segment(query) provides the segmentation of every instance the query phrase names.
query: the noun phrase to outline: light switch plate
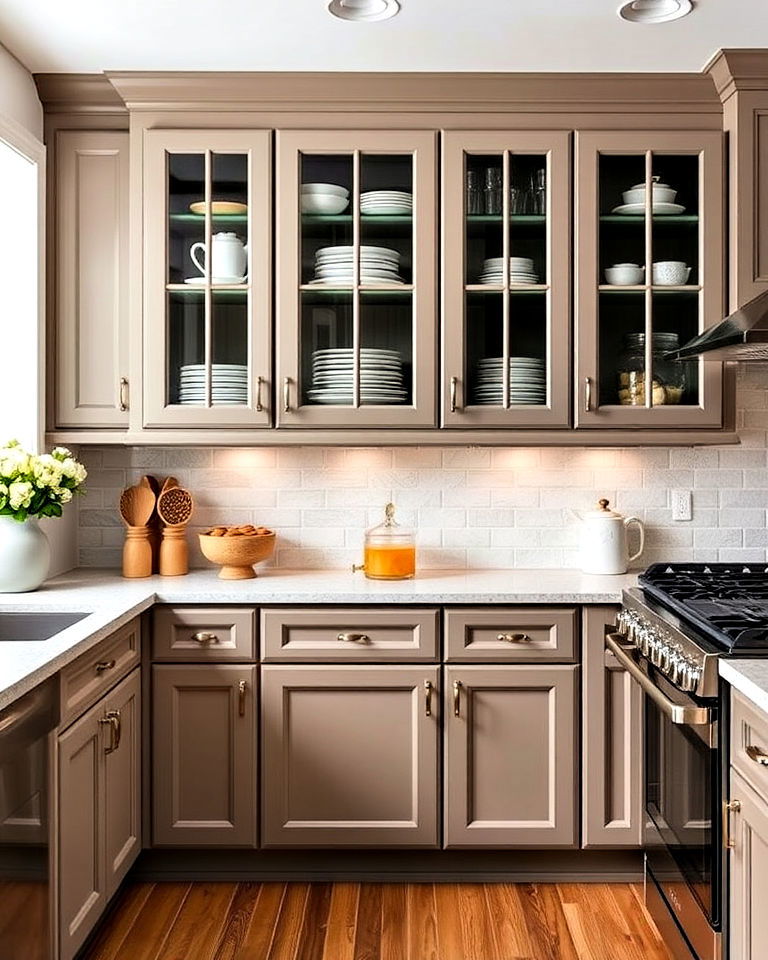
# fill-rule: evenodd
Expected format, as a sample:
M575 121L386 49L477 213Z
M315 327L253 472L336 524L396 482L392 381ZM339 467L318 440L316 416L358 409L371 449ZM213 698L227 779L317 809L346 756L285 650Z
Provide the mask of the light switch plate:
M671 491L671 497L672 517L673 521L692 521L692 492L689 490L676 489Z

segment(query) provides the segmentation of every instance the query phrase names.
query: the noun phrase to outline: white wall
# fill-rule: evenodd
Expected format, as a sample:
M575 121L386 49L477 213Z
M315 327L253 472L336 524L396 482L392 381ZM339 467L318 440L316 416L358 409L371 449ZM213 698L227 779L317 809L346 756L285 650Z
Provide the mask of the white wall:
M39 140L43 140L43 112L32 76L29 72L7 49L0 45L0 114L18 123Z

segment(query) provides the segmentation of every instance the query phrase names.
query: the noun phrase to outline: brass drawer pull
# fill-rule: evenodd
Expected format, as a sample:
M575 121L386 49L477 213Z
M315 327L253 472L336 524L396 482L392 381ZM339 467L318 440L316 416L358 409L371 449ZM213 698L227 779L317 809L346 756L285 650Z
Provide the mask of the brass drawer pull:
M216 642L218 641L218 637L215 633L201 632L203 631L192 634L192 639L197 642L202 644Z
M104 717L99 719L99 724L109 726L110 732L110 737L109 744L105 747L104 752L108 754L117 750L120 744L121 736L121 715L119 710L115 710L106 712Z
M119 411L124 412L128 411L129 407L128 390L129 382L127 378L121 376L119 386Z
M283 383L283 412L286 413L290 412L291 408L290 399L290 390L291 380L289 377L285 377Z
M108 670L113 669L116 665L115 659L111 659L109 660L96 662L94 669L98 675Z
M532 642L532 638L528 634L522 633L501 633L497 635L497 641L512 643L517 643Z
M457 680L453 682L453 711L455 717L460 717L461 695L461 689L462 685L461 681Z
M424 680L425 700L425 713L426 717L432 717L432 696L433 686L430 680Z
M730 800L732 801L723 803L722 823L723 843L725 850L735 849L736 843L735 838L731 836L730 829L730 813L738 813L741 809L741 802L738 800Z
M761 766L768 767L768 753L759 747L752 745L746 747L746 753L749 758L750 759Z
M263 379L260 375L257 379L256 392L256 397L255 408L256 412L260 413L264 411L264 406L262 400L262 386L264 382L264 377Z
M371 643L370 637L366 634L362 633L342 632L337 635L337 640L340 642L349 642L367 644Z
M457 410L457 393L458 379L455 375L450 378L450 412L454 414Z
M239 705L238 710L240 718L245 716L245 702L247 686L247 682L244 680L240 680L238 686L238 701Z
M584 383L585 387L584 398L584 405L586 414L592 412L592 379L589 377L585 377Z

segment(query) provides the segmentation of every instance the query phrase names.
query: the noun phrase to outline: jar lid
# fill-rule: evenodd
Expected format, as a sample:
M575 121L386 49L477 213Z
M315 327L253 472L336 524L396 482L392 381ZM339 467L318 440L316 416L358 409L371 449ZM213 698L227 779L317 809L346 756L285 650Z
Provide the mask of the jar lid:
M610 502L607 498L602 498L597 501L596 508L584 514L585 519L623 519L623 515L609 508Z
M660 178L657 174L652 177L652 182L653 187L659 186L659 188L670 189L669 184L660 182ZM642 182L632 186L631 189L633 190L646 189L646 182Z
M654 332L652 336L652 341L653 345L662 347L666 349L671 349L678 346L679 342L679 334L672 332ZM627 333L624 338L626 345L639 346L644 346L646 341L646 336L645 332L637 332L635 333Z
M395 505L390 502L385 507L385 518L383 522L369 529L366 533L366 537L387 537L392 538L413 536L411 531L397 523L394 518L395 510Z

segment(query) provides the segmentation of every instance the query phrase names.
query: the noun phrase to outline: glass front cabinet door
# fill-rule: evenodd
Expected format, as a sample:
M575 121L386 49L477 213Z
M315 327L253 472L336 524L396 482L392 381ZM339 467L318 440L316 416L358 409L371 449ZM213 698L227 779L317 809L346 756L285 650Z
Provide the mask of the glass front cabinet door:
M277 299L277 423L284 427L429 427L435 425L436 308L436 133L416 131L277 131Z
M575 244L578 266L576 292L577 368L575 403L577 427L717 428L722 422L722 368L719 362L696 360L682 363L669 358L678 347L723 316L723 144L718 131L628 132L577 133L576 177L577 193Z
M271 133L267 131L185 131L151 130L144 133L144 426L229 427L265 427L270 425L271 289Z
M568 427L570 416L570 136L567 132L531 131L450 131L443 134L443 424L447 427Z

